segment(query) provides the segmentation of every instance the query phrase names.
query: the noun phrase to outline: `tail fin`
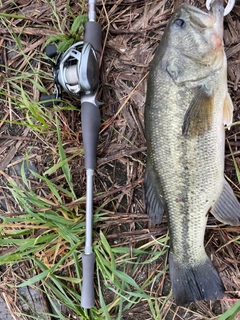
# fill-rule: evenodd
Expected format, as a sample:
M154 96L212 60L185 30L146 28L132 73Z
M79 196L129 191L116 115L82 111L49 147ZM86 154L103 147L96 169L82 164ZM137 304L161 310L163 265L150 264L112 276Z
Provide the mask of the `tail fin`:
M169 258L170 272L170 276L174 298L177 305L186 305L187 303L194 302L201 300L217 300L223 297L224 293L224 290L222 282L216 270L207 256L205 261L201 264L194 267L185 266L176 261L172 253L171 252Z

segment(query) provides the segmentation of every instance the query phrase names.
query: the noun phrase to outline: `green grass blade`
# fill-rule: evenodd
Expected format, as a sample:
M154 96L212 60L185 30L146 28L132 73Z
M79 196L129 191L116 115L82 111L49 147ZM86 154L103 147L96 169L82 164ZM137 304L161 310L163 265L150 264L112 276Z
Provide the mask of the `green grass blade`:
M107 306L106 306L102 292L100 277L99 273L99 269L97 267L97 274L98 284L98 288L99 300L102 311L105 318L104 319L108 320L112 320L111 319Z
M237 163L233 153L232 149L230 145L230 143L228 143L229 147L232 157L236 173L238 181L239 185L240 183L240 171Z
M110 257L111 267L114 271L116 269L116 265L114 256L111 248L109 244L102 231L101 230L99 234L100 236L101 242L103 247L109 255Z
M74 196L75 200L76 199L76 195L75 195L71 181L71 174L70 169L67 161L66 163L65 161L67 158L62 144L61 135L59 124L59 122L57 117L57 115L55 119L56 121L57 132L58 140L58 146L60 158L63 164L62 166L62 170L64 174L66 181L67 182L69 187L71 191Z
M240 312L240 299L239 301L235 303L232 307L223 314L220 316L218 320L233 320L237 319L235 318L238 312Z
M16 286L20 288L21 287L29 286L35 284L35 283L40 281L41 280L45 279L49 274L49 270L46 270L42 272L35 276L34 276L31 278Z

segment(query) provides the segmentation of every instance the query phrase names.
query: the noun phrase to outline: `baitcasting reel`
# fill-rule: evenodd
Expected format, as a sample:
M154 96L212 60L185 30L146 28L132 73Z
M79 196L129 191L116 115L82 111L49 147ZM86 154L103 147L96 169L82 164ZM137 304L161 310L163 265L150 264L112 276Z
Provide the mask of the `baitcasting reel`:
M53 69L53 74L56 94L49 96L42 96L41 100L47 107L53 103L49 100L60 100L62 93L62 89L70 94L77 95L83 93L87 95L97 91L99 78L98 58L96 52L90 43L82 41L71 46L67 51L63 53L58 55L55 64L52 59L57 55L56 46L52 44L46 47L46 54L49 58L50 63Z

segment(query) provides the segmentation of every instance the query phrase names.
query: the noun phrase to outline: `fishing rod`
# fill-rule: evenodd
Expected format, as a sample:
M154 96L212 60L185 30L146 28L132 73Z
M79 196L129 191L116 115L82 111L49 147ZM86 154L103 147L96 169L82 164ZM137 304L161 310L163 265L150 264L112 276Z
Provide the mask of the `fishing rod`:
M99 59L101 52L101 26L96 21L96 0L88 0L88 21L85 25L84 37L84 41L77 42L66 51L58 56L55 63L52 60L57 54L56 46L51 44L46 47L46 55L50 58L50 62L52 66L56 94L49 96L42 96L41 99L46 107L53 104L53 101L57 101L61 99L62 88L70 94L77 95L81 95L81 112L82 132L84 151L86 175L87 179L86 184L86 232L84 253L82 255L82 274L83 280L81 298L81 307L89 309L94 306L94 274L95 254L92 248L93 201L93 189L94 171L96 167L96 154L100 124L100 117L99 102L97 98L99 83Z
M98 85L98 80L92 92L85 91L81 98L82 112L82 131L84 148L85 164L87 179L86 204L86 230L85 249L82 255L83 276L82 293L81 306L88 309L94 306L94 274L95 254L92 249L92 229L93 207L93 180L94 170L96 167L96 154L100 123L100 118L99 103L97 99ZM92 45L94 52L101 53L101 26L96 21L96 1L92 0L89 0L89 20L85 25L84 41ZM96 77L99 78L98 60L97 65L93 68L92 80Z

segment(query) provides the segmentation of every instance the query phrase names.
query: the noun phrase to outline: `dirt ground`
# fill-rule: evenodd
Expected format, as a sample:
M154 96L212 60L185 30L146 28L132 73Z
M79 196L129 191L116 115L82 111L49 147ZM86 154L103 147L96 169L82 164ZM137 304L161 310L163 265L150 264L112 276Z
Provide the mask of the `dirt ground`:
M111 246L117 247L126 246L131 250L140 244L149 242L154 238L166 236L167 224L165 216L161 225L156 226L150 223L145 212L143 183L146 159L146 145L143 119L147 79L150 64L172 12L183 2L192 4L205 10L205 1L176 1L162 0L158 1L136 0L97 0L97 15L103 31L103 51L100 61L101 66L99 99L104 104L100 107L102 118L99 139L94 190L94 208L107 204L103 207L109 214L109 220L95 224L95 231L102 229ZM30 19L12 18L11 32L18 34L24 55L18 51L7 26L0 22L1 71L9 77L15 77L15 70L24 70L24 60L29 57L34 60L36 69L44 69L50 76L42 80L49 93L54 91L50 67L40 61L45 57L38 52L44 53L44 45L49 36L59 32L52 17L48 1L42 0L29 0L9 1L0 1L0 12L23 15ZM210 215L206 232L206 249L218 270L226 289L226 295L222 300L214 303L200 302L187 308L176 307L172 298L167 301L159 319L173 320L188 319L215 319L239 300L240 289L239 256L240 252L239 241L239 227L224 226ZM0 123L0 170L4 171L15 157L23 155L31 146L31 158L40 174L44 173L52 159L49 150L58 143L55 135L50 135L46 143L31 134L31 130L7 123ZM224 40L228 62L228 80L229 90L234 106L234 122L240 121L240 88L239 84L240 72L240 4L237 0L233 11L224 19ZM225 174L236 194L240 198L240 187L232 154L235 158L236 164L240 169L240 126L236 123L226 134ZM69 154L82 148L81 133L81 124L78 111L63 111L62 120L75 136L65 134L63 143ZM83 197L86 191L85 178L78 179L85 176L84 161L83 157L76 157L69 162L72 176L72 180L77 197ZM1 96L0 107L1 119L19 120L20 113L11 102L10 94ZM137 319L142 320L151 319L148 304L144 301L121 315L124 320ZM170 293L170 280L167 272L159 283L155 283L154 289L149 289L155 297L166 296ZM167 254L157 264L140 268L135 274L135 281L143 281L137 277L147 278L153 269L163 270L167 264ZM66 1L58 0L55 2L63 29L67 31L69 22L64 19L67 11ZM82 1L69 1L70 8L76 15L81 9ZM64 93L63 98L78 108L79 101ZM40 92L29 87L29 93L34 100L39 101ZM7 300L2 277L0 287L4 307ZM15 207L10 198L4 211ZM35 28L36 24L49 27L47 32L40 28ZM112 297L106 290L105 299L111 301ZM62 177L53 177L61 185ZM0 75L0 85L5 86ZM11 88L6 87L8 94Z

